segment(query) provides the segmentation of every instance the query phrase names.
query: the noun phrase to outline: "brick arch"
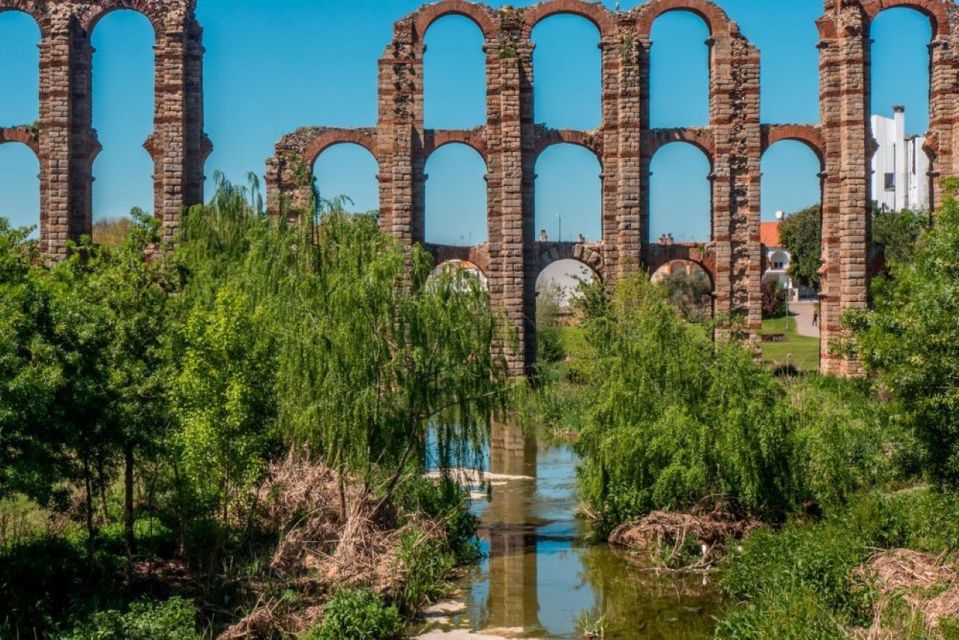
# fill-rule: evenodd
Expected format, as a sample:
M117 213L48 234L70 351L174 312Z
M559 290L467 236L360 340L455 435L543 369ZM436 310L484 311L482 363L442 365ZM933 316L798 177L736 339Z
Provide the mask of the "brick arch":
M108 15L117 11L126 10L132 10L144 16L150 23L153 29L155 38L165 31L164 26L168 16L174 13L179 7L184 16L187 12L185 4L175 1L163 3L150 0L100 0L97 4L89 5L80 16L80 22L86 34L91 35L100 21Z
M931 22L933 38L948 38L952 30L950 15L950 10L956 7L954 0L934 0L865 0L862 5L870 21L874 20L881 12L891 8L900 7L913 9L927 16Z
M706 24L712 37L739 34L738 26L729 17L723 9L708 0L652 0L638 9L637 26L638 33L642 37L649 38L652 30L653 24L657 18L666 13L677 11L686 11L694 14L701 18Z
M480 280L485 290L489 291L489 275L486 269L482 268L481 266L470 260L457 257L453 257L442 261L436 260L436 266L431 275L440 273L445 268L456 265L465 270L474 270L480 274Z
M15 128L0 128L0 145L7 143L18 143L28 147L32 150L39 160L40 152L38 138L30 131L22 127Z
M545 269L554 263L566 260L580 263L589 268L602 282L606 281L605 259L602 250L602 244L585 244L561 242L547 243L537 242L537 254L535 280L539 279Z
M658 265L654 270L651 266L649 274L651 279L655 281L656 276L665 269L669 268L677 262L696 266L705 274L709 281L712 291L715 291L716 286L715 275L710 269L704 261L685 258L678 258L667 260Z
M707 158L712 168L714 166L715 146L713 135L710 129L706 127L696 128L656 129L643 131L643 148L647 158L651 161L658 151L669 144L678 143L685 143L693 146L701 151Z
M530 7L524 15L524 35L529 38L533 30L538 23L553 15L566 14L576 15L592 22L599 31L601 39L616 33L617 22L614 14L597 2L587 2L583 0L550 0Z
M301 158L308 166L312 167L321 154L328 149L339 144L353 144L361 147L368 151L378 164L382 164L380 159L375 152L376 146L375 132L371 130L341 129L330 129L321 132L306 144L301 154Z
M470 147L481 156L488 168L489 164L485 132L483 127L472 130L425 130L424 135L424 156L426 160L436 151L445 146L452 144L460 144Z
M651 277L663 268L674 262L680 261L695 264L705 271L715 289L717 278L716 257L707 245L682 243L669 245L653 244L648 245L645 251L646 256L645 265Z
M812 125L762 125L762 150L763 154L776 143L789 140L802 143L816 155L823 170L825 169L826 145L820 129Z
M484 5L462 0L444 0L424 7L412 15L415 32L418 40L422 42L431 25L445 16L456 15L466 17L476 24L487 40L493 37L498 33L497 23L490 9Z
M568 144L581 147L586 149L594 154L602 167L603 149L602 136L591 132L561 129L550 129L537 126L535 137L534 162L538 161L541 154L550 147L562 144Z
M9 11L23 13L31 17L40 30L41 38L46 37L49 31L49 27L46 8L43 3L33 0L5 0L4 4L0 4L0 14Z
M485 277L489 277L490 268L489 249L488 242L471 247L448 245L426 244L422 245L433 258L437 268L452 262L466 263L477 268Z

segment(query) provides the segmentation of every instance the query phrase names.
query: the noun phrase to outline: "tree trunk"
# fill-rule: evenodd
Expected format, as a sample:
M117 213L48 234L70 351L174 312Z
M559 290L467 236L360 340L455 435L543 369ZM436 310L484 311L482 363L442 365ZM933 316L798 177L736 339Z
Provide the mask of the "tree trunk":
M88 562L92 568L94 558L94 547L95 539L93 494L93 490L90 467L88 461L84 460L83 466L84 470L86 521L87 535L88 533L87 548Z

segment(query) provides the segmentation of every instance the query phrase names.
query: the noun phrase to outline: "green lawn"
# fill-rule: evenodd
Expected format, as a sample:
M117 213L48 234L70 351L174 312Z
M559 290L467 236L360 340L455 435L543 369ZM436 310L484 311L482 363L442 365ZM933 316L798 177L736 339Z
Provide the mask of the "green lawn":
M781 364L791 363L802 372L814 372L819 370L819 351L820 343L819 339L797 335L796 322L792 316L783 318L771 319L763 321L763 335L778 334L785 334L786 338L784 342L762 342L763 360L768 363Z

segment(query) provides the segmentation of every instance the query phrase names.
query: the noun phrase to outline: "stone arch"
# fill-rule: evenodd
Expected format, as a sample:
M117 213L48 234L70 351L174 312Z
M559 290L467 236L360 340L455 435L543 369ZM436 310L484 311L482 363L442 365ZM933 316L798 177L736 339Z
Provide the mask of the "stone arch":
M136 12L144 16L150 22L156 38L165 31L164 27L169 17L179 14L183 15L187 14L185 3L175 2L171 4L183 6L168 6L172 3L160 3L149 0L101 0L99 3L87 6L80 16L80 23L85 33L91 35L100 21L110 14L118 11L129 10Z
M312 179L312 185L320 199L319 204L323 205L344 195L349 201L344 203L344 210L353 213L380 211L380 178L381 166L375 155L366 146L351 142L338 142L327 146L320 152L309 166Z
M446 270L451 269L459 269L476 275L485 290L489 292L489 278L488 269L483 268L467 256L466 258L457 257L453 257L442 260L437 259L435 268L430 276L432 278Z
M460 144L470 147L482 157L485 163L489 165L485 132L485 128L481 127L473 130L424 130L424 159L428 160L430 155L444 146L452 144Z
M899 7L913 9L928 17L931 23L933 38L945 39L950 37L952 30L952 25L950 17L950 11L955 9L955 3L951 0L947 2L943 0L864 0L863 6L870 23L882 12L888 9Z
M427 32L432 24L442 18L449 15L459 15L467 18L474 22L488 41L498 33L497 21L489 8L483 5L463 0L442 0L434 4L427 5L412 15L414 28L417 40L423 41Z
M0 14L7 12L18 12L23 13L31 17L37 25L40 31L41 38L45 38L48 36L50 27L45 4L37 0L5 0L3 4L0 4Z
M555 263L562 261L571 261L580 263L589 268L601 281L606 282L606 269L605 260L602 250L602 245L598 244L566 243L545 243L537 242L537 249L536 269L533 280L537 280L546 268Z
M486 157L471 145L452 140L441 146L448 155L440 156L435 151L423 162L423 174L425 182L423 204L420 214L419 227L423 230L421 238L429 244L469 247L487 242L489 235L489 192L488 187L489 163ZM455 220L457 224L451 225L450 220Z
M579 16L593 23L599 31L601 40L615 34L617 25L615 15L598 2L587 2L583 0L548 0L527 9L524 15L524 37L529 38L537 24L549 17L561 14L567 14Z
M313 166L321 154L331 147L340 144L353 144L364 148L371 154L378 164L382 164L382 160L376 152L376 129L336 129L319 129L305 145L301 153L301 159L309 166Z
M645 156L651 160L661 148L673 143L686 143L699 149L707 158L712 170L715 160L715 145L713 133L708 127L697 127L693 128L655 129L644 131L642 144Z
M637 29L641 38L650 38L653 24L657 18L666 13L677 11L687 11L700 17L706 25L712 37L731 35L740 33L738 27L729 17L723 9L708 0L653 0L639 7L637 19Z
M788 125L762 125L762 154L777 143L783 141L793 141L802 143L816 155L823 170L825 170L826 151L826 144L819 127L812 125L801 125L792 124Z
M560 241L578 234L582 234L594 241L601 240L604 232L603 223L604 206L603 195L604 189L603 160L601 154L573 132L572 141L558 140L544 146L533 158L533 211L534 233L538 234L547 228L552 229L555 214L559 232L569 231L556 239ZM569 213L577 226L571 229Z
M535 145L533 156L534 164L541 154L549 148L556 145L567 144L582 147L595 154L602 170L603 166L603 142L602 137L590 132L562 129L552 129L536 126Z
M14 128L0 128L0 145L7 143L20 143L30 148L39 159L40 154L39 137L39 132L26 127L16 127Z

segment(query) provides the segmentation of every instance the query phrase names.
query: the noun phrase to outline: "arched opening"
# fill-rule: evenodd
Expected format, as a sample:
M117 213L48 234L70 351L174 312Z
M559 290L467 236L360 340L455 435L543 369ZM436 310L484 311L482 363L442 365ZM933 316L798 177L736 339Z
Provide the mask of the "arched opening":
M873 43L871 51L871 123L873 135L879 146L873 159L872 200L882 210L929 209L931 186L929 158L923 149L925 134L929 127L930 65L929 45L933 34L931 20L919 11L904 7L895 7L883 11L876 16L869 29Z
M343 209L350 213L365 213L379 210L379 187L377 178L379 167L375 157L363 146L352 143L340 143L325 149L316 159L313 166L313 173L317 190L321 201L332 202L342 205Z
M709 159L701 149L689 143L678 142L665 145L656 152L650 164L649 195L649 242L665 244L684 243L705 243L712 239L712 200L711 167Z
M425 214L425 242L432 244L459 246L475 246L486 242L488 238L486 164L482 156L470 146L460 143L451 143L439 148L431 154L426 163Z
M535 283L536 297L536 363L540 375L553 378L571 374L565 368L576 365L568 361L575 356L576 327L581 319L575 300L582 294L582 287L599 280L599 275L587 265L576 260L564 259L550 263L540 273Z
M531 36L535 45L533 56L534 81L534 121L556 129L591 130L602 126L602 61L599 47L600 33L595 24L583 17L569 14L560 14L547 17L535 26Z
M820 119L820 69L819 50L816 45L821 40L816 21L822 16L823 2L777 2L774 6L777 17L774 28L748 29L747 35L761 52L761 72L760 93L761 121L775 123L817 123Z
M821 265L821 210L822 194L820 174L823 168L821 159L804 143L791 140L783 140L772 145L762 156L762 216L761 239L767 253L763 282L774 281L787 292L787 298L790 304L798 303L802 300L812 300L817 296L819 288L818 270Z
M593 151L577 145L565 143L550 146L539 155L535 167L535 228L538 240L553 242L597 242L602 240L602 168L599 160Z
M651 281L665 290L671 303L687 321L695 323L705 322L713 317L713 300L714 284L708 272L698 263L688 260L673 260L658 268L651 276Z
M426 47L424 55L424 127L434 129L469 129L486 123L486 62L483 50L484 36L477 24L467 17L458 15L447 15L430 25L424 40Z
M132 208L137 207L149 212L154 207L153 160L143 145L153 130L154 96L154 49L155 35L151 23L144 15L132 10L122 10L109 13L97 23L92 33L93 57L93 121L102 149L94 162L93 215L95 222L128 216Z
M3 87L3 98L0 102L0 126L31 124L39 120L39 51L38 46L41 39L41 33L38 25L32 16L20 11L8 11L0 13L0 75L0 87Z
M18 143L6 143L0 145L0 218L6 218L13 227L34 227L31 237L39 238L40 210L40 202L39 161L34 151L24 144Z
M707 42L710 37L709 28L700 16L688 11L669 11L656 19L651 32L652 47L650 53L650 127L655 128L665 128L707 126L710 120L710 52Z
M468 261L456 259L452 259L437 265L433 272L430 276L430 280L434 280L444 275L448 275L454 278L454 281L462 282L464 286L469 286L465 283L474 282L478 282L482 289L488 292L488 278L484 272L476 265Z

